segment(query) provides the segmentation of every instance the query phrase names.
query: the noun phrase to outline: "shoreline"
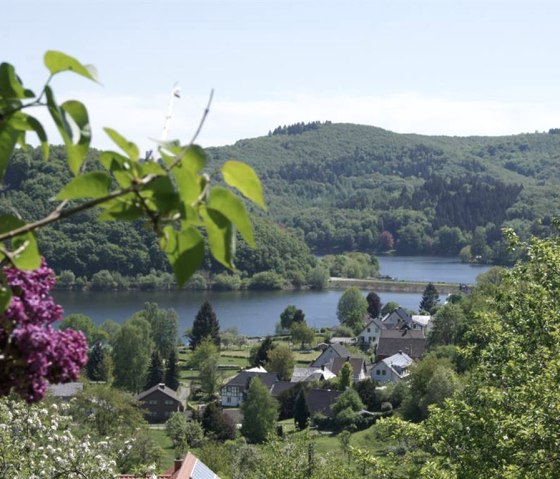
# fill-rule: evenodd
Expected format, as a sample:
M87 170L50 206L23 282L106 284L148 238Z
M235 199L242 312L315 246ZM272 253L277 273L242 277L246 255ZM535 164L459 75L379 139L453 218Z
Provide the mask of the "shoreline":
M426 287L431 282L427 281L423 282L419 281L405 281L382 279L361 279L339 278L330 278L325 289L338 290L346 289L352 287L356 287L359 289L370 289L381 292L418 293L423 293ZM470 289L471 285L464 285L452 283L438 282L432 282L440 294L460 293Z

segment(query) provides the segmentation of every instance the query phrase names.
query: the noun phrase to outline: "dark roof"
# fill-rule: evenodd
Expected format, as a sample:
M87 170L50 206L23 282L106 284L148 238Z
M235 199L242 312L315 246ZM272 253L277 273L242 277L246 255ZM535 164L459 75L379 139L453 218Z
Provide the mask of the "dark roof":
M406 329L402 330L381 330L376 353L377 359L383 359L398 353L403 352L415 360L419 358L424 354L426 347L426 339L422 330L413 330Z
M382 322L386 325L394 322L399 325L405 324L408 325L412 320L411 316L401 307L400 307L395 310L382 318Z
M156 385L149 389L142 392L137 396L137 400L141 400L153 393L157 391L162 393L168 396L178 402L181 402L177 396L176 392L162 383Z
M307 400L309 411L311 416L319 412L329 417L334 416L331 407L342 392L334 390L312 389L307 394Z
M334 358L332 364L329 368L334 374L338 375L340 372L343 366L346 362L350 362L352 369L353 373L355 376L359 375L361 370L364 368L365 360L360 357L349 357L345 358Z
M339 344L331 344L330 347L335 350L339 357L343 357L345 358L352 355L350 353L343 345Z
M298 382L284 381L278 381L272 385L271 393L273 397L277 397L284 392L291 389L297 385L301 383Z
M368 315L367 317L367 321L365 321L365 324L364 329L368 327L372 324L376 326L380 329L387 329L387 325L379 318L372 318L372 317Z
M247 388L250 380L255 377L259 377L267 387L269 390L274 383L278 382L278 376L274 373L261 373L253 371L241 371L223 386L238 386L242 388Z

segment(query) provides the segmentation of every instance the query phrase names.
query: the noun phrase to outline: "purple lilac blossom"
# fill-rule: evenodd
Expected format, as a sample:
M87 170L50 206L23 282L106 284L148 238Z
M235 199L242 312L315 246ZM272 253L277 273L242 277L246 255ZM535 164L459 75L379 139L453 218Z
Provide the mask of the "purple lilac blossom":
M63 383L77 379L81 368L87 361L87 341L82 332L69 329L62 331L55 330L52 325L63 318L63 308L57 304L49 293L55 282L55 274L46 264L43 258L41 267L32 271L24 271L8 267L2 270L13 295L7 309L0 316L0 395L7 395L13 390L29 402L33 402L43 399L49 383Z

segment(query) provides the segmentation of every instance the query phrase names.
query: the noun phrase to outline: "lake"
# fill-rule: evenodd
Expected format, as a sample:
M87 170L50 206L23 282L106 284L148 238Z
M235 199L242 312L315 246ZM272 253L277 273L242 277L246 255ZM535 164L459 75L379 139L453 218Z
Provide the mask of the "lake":
M106 320L111 319L120 323L132 316L134 312L141 310L145 302L155 302L162 308L174 308L180 317L180 334L191 325L202 303L207 300L212 304L222 328L237 327L241 334L252 336L262 336L273 333L282 311L291 304L304 311L307 323L311 326L318 328L337 325L336 306L343 291L275 291L259 292L251 291L217 292L208 291L196 292L179 290L168 292L164 291L150 292L79 292L57 291L53 295L64 308L66 314L81 313L91 317L97 325ZM436 257L379 257L381 274L404 280L413 280L473 284L477 275L488 270L490 266L476 266L464 264L455 259ZM403 293L387 293L379 292L383 304L393 301L408 309L417 310L421 298L421 294Z

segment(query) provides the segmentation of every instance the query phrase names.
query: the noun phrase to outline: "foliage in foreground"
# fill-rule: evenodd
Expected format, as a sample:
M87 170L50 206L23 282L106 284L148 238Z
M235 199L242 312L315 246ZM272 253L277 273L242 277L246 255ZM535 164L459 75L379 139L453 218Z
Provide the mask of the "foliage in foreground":
M61 412L59 406L54 405L48 406L26 405L21 401L4 398L0 400L0 477L33 477L39 479L51 479L59 477L70 479L111 479L116 477L116 451L110 440L93 440L88 436L76 437L70 430L70 417Z
M517 264L513 270L503 273L501 284L497 289L491 306L476 317L476 324L471 330L471 343L467 350L473 364L464 389L445 401L440 408L430 408L430 417L410 435L411 425L400 423L404 437L408 436L433 455L422 471L422 477L454 479L475 477L512 478L556 478L560 465L560 424L557 417L560 407L560 329L558 321L560 314L560 242L558 237L544 240L534 239L528 244L520 244L516 237L511 236L512 246L526 250L528 261Z

